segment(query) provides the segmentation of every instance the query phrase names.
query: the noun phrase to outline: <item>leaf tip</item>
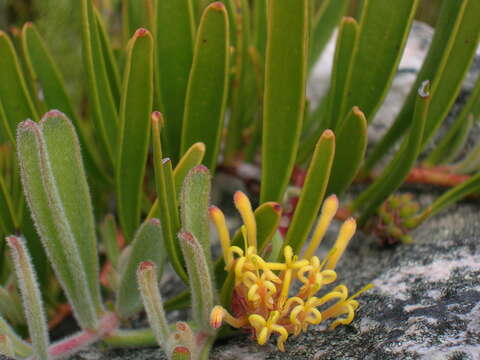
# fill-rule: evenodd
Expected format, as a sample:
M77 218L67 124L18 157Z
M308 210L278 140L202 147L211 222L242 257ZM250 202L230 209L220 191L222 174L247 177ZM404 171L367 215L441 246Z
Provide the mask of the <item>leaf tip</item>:
M138 267L138 272L142 274L154 270L156 266L152 261L144 261L140 263Z
M138 28L140 29L137 29L134 36L137 37L142 37L150 35L150 33L147 29L143 28Z
M323 132L322 137L324 139L334 139L335 137L334 132L330 129L328 129Z
M218 11L223 11L225 10L225 6L222 2L218 1L215 2L210 5L210 9L211 8Z
M153 111L151 115L152 124L155 126L159 126L161 129L164 125L164 119L163 114L159 111Z

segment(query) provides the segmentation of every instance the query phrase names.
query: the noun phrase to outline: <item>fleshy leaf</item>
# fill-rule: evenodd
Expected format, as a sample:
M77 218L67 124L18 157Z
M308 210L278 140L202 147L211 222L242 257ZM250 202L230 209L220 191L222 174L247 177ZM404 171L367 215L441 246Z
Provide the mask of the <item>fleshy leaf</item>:
M305 97L305 90L308 56L309 0L284 0L282 1L268 1L268 8L269 19L268 28L268 39L266 53L265 86L264 101L261 193L260 202L273 201L281 201L291 175L297 151L304 113Z
M230 48L228 18L225 7L221 2L215 2L207 7L202 17L197 35L192 67L190 74L186 96L183 123L181 149L182 156L193 143L201 141L206 145L205 163L212 173L215 170L223 126L228 89L229 61Z
M33 347L36 359L41 360L49 360L48 351L49 340L48 335L47 322L44 310L42 299L39 288L33 268L30 257L23 241L19 238L12 236L7 238L12 254L16 274L22 297L24 310L28 325L29 333L32 339Z
M116 185L119 217L127 242L131 242L135 230L140 223L141 209L142 187L147 159L151 124L150 119L153 103L153 40L151 34L145 29L139 29L130 41L121 104L118 155L116 171Z
M116 305L117 310L120 316L127 317L139 311L142 306L142 302L138 287L136 274L139 264L146 261L152 262L156 264L157 278L161 278L166 257L163 243L161 227L160 223L158 219L150 219L143 223L138 230L134 239L130 246L131 250L123 268L119 282L120 286L117 294Z
M210 317L210 313L214 305L214 291L208 263L201 245L191 233L182 231L179 235L180 241L187 266L189 276L192 299L192 316L198 328L208 334L212 332L209 321Z

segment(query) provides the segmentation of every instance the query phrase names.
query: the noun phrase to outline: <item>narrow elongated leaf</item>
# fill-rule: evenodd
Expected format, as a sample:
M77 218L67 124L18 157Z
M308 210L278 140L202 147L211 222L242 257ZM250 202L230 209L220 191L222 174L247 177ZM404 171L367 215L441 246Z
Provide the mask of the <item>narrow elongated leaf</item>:
M49 342L47 324L42 299L32 264L24 242L19 238L11 236L7 240L11 250L17 279L22 297L25 314L27 320L30 336L31 336L36 358L40 360L49 360L48 349Z
M139 29L130 43L122 96L120 116L120 125L119 148L116 172L116 187L120 222L126 237L127 241L131 241L135 230L140 223L141 209L142 185L145 171L148 150L150 129L151 125L150 116L153 104L153 40L149 32L144 29Z
M250 44L250 19L249 21L250 8L248 0L225 0L224 2L227 7L230 16L231 32L231 42L235 50L234 56L231 61L233 71L230 89L230 113L227 130L224 153L225 163L229 164L235 161L236 156L242 141L242 134L245 119L251 106L249 102L251 96L255 95L254 88L248 85L254 70L249 67L248 58L248 48Z
M110 214L108 214L100 226L100 233L101 239L105 248L107 258L115 269L117 269L118 260L120 255L120 249L119 244L117 238L117 228L114 216Z
M205 163L212 172L215 170L218 152L220 147L221 133L223 126L228 89L229 57L230 52L228 18L225 7L221 2L215 2L206 9L202 17L197 35L193 62L188 85L183 122L181 150L181 156L195 143L201 141L206 145Z
M184 154L175 168L173 173L174 177L175 189L176 194L180 194L183 183L185 178L190 170L197 166L201 164L204 158L206 150L204 143L195 143Z
M312 23L311 40L309 62L311 68L314 65L331 37L335 28L339 23L346 10L348 4L348 0L325 0L314 16Z
M49 152L41 128L35 123L31 121L25 121L19 126L17 137L18 150L22 179L25 195L37 229L57 276L60 280L78 321L83 328L95 329L97 321L97 313L98 303L94 304L93 297L100 291L96 288L92 295L93 277L95 270L96 251L88 252L88 248L92 246L89 230L91 216L86 208L82 208L80 212L76 213L75 228L70 224L68 218L78 208L79 204L72 204L72 199L80 199L84 196L85 186L85 179L79 179L84 173L76 171L72 174L64 173L60 176L76 177L74 184L79 184L80 188L73 189L73 194L69 194L66 190L70 184L64 184L59 188L54 177L54 171L60 170L57 163L53 169L49 159ZM67 169L76 170L79 149L73 150L71 142L67 148L63 147L50 150L52 155L66 159L73 164L64 165ZM82 244L78 244L74 237L73 229L82 229L86 230L79 239ZM68 143L73 137L67 132L59 136L58 142ZM63 118L57 113L49 115L59 127L63 127L60 122ZM87 255L91 258L86 263L82 263L82 257ZM88 270L84 269L87 264L94 264ZM98 282L98 273L95 273L95 282ZM78 224L85 220L85 225ZM65 209L65 205L72 207ZM87 237L86 242L83 236Z
M254 24L253 43L261 57L263 59L265 55L266 44L267 40L267 1L255 1L253 10L254 16L253 20Z
M106 73L109 83L112 94L113 100L118 109L120 105L121 80L116 59L113 52L112 46L108 38L108 35L100 13L97 8L94 8L94 13L95 17L99 43L105 65L105 69ZM135 30L139 28L138 26Z
M343 19L340 28L336 46L331 82L328 98L327 122L324 126L331 129L336 132L346 114L346 101L347 101L351 75L357 47L358 25L353 18L348 17Z
M152 31L154 10L154 0L122 0L122 9L123 31L124 38L126 43L135 32L138 28L146 28Z
M116 106L108 74L106 68L106 62L102 48L99 32L98 23L96 19L92 0L81 0L82 20L83 52L84 62L87 74L88 91L87 93L91 106L95 127L99 137L102 148L108 155L111 164L115 163L116 158L118 118L118 110Z
M475 55L480 38L480 23L475 14L480 13L480 1L470 0L466 6L462 20L461 26L453 44L448 57L443 60L441 73L436 75L432 83L432 99L427 120L424 137L422 144L425 145L433 136L443 120L446 118L451 107L454 103L460 91L462 82L470 66Z
M150 261L156 264L157 278L161 278L166 258L166 254L163 243L161 226L158 219L150 219L143 223L136 233L135 238L130 246L131 250L122 271L120 279L120 285L116 301L116 308L121 317L127 317L139 311L142 306L142 302L137 283L137 270L140 263L146 261Z
M446 134L442 139L435 147L433 151L429 154L424 163L428 165L436 165L448 163L458 157L463 150L470 131L474 123L474 118L470 113L468 117L462 118L457 118Z
M65 89L63 78L58 68L54 62L44 42L33 23L26 23L23 28L22 35L22 41L23 49L26 59L27 64L35 79L39 82L45 103L48 109L57 109L65 113L75 124L78 119Z
M152 330L159 345L165 348L170 335L170 331L164 310L162 298L159 289L156 265L151 262L147 261L141 263L138 268L137 275L139 288L145 307Z
M369 172L405 132L410 126L413 115L417 93L417 90L425 79L434 79L442 73L445 61L450 56L451 50L460 30L466 6L469 0L464 0L460 1L444 1L442 7L438 21L435 27L435 33L423 64L418 74L415 82L403 105L402 109L396 118L394 123L379 143L378 142L368 157L364 167L364 172Z
M208 334L213 332L210 326L210 313L213 308L215 295L208 263L202 246L191 233L185 232L181 232L179 236L182 249L187 266L190 282L190 286L192 297L192 314L195 322L199 329Z
M5 130L8 131L9 139L15 140L15 135L17 124L27 119L38 120L38 115L28 91L26 85L15 50L11 41L6 33L0 31L0 101L8 126L5 126Z
M22 35L22 46L23 50L29 70L33 77L39 84L45 104L48 109L57 109L65 113L74 123L78 132L81 143L85 153L85 160L87 168L105 178L107 177L104 173L102 166L99 162L98 157L87 143L83 128L79 122L78 118L64 86L64 80L45 43L38 32L35 26L31 23L26 23L23 28Z
M268 2L269 21L268 26L268 38L266 54L265 87L264 99L261 194L259 202L274 201L280 201L289 181L295 158L304 114L305 96L305 89L308 49L308 33L309 21L308 16L309 4L307 0L274 0Z
M157 192L158 208L152 215L157 217L157 211L162 225L163 237L165 243L165 247L168 253L170 262L175 271L182 279L186 283L188 283L188 277L183 264L183 259L178 239L176 236L178 229L175 228L175 221L170 213L171 206L168 202L169 196L167 193L167 182L163 164L162 153L162 149L160 137L160 128L163 124L163 119L161 113L155 111L152 115L152 128L153 150L156 188Z
M79 143L72 125L68 119L61 113L53 111L48 113L41 121L40 125L48 154L49 165L54 181L54 185L58 194L62 209L65 215L69 230L77 246L94 305L98 312L102 310L98 277L99 271L97 252L97 243L93 213L89 190L82 162Z
M352 205L352 210L361 210L361 216L359 222L360 226L363 226L369 217L402 183L412 167L421 149L421 144L429 105L430 97L428 90L429 86L429 82L425 81L418 92L415 114L409 136L405 138L400 149L376 181L371 185L356 199Z
M340 195L344 192L354 179L359 169L364 158L367 144L367 123L362 111L355 106L345 120L337 135L336 151L328 187L327 194L333 194Z
M0 333L5 335L9 337L11 341L14 348L15 353L22 358L26 358L32 354L32 350L31 345L24 341L19 337L5 320L0 316Z
M299 253L303 245L316 218L324 197L326 191L335 154L335 136L331 130L326 130L319 139L309 166L305 180L293 218L286 236L285 243L291 246L295 253Z
M357 106L362 109L368 121L372 119L377 109L382 102L390 86L397 69L419 0L395 0L387 2L380 0L365 0L359 26L358 47L353 64L350 86L347 103L347 109Z
M157 2L155 35L156 41L156 56L157 92L162 98L156 101L163 106L162 111L166 120L163 140L165 148L168 149L168 154L176 164L179 156L186 91L193 57L193 50L195 30L192 0L163 0Z
M438 198L418 217L421 221L417 225L421 222L443 210L443 209L467 196L480 190L480 174L477 174L468 180L461 184L456 186L448 191Z
M211 252L208 211L210 199L211 179L210 173L206 167L199 165L191 170L185 179L181 195L181 217L182 229L192 234L201 245L203 249L205 257L209 266L211 266Z
M5 183L4 177L0 174L0 215L1 213L0 222L0 229L3 234L13 233L17 227L18 223L15 212L10 192Z

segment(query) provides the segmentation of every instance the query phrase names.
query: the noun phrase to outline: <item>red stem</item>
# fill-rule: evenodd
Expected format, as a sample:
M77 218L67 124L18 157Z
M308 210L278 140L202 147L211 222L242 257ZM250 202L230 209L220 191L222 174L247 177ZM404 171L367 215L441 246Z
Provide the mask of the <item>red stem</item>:
M84 330L72 336L51 345L49 349L49 355L53 357L65 357L75 353L81 349L94 343L107 336L119 327L119 320L116 314L110 312L102 317L97 331L89 330Z

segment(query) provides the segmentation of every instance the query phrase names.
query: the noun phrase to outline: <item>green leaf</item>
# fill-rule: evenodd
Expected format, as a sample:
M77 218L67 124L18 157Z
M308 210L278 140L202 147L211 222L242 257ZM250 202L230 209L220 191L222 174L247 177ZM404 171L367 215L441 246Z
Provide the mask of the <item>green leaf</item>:
M356 107L354 107L346 118L337 135L337 139L335 156L331 172L327 194L332 194L341 195L353 181L359 169L364 158L367 145L367 122L365 117L361 110Z
M394 123L382 139L374 148L368 157L364 167L364 172L370 172L377 163L409 128L415 107L416 91L425 79L433 79L434 81L444 73L444 66L449 58L456 58L461 62L468 60L467 53L470 46L466 46L461 52L462 56L452 52L453 47L456 42L461 46L457 39L460 39L460 33L464 32L469 26L468 22L464 24L467 4L475 6L475 1L464 0L462 1L444 1L438 21L435 27L435 33L423 64L417 76L416 81L407 97L401 110ZM445 86L450 89L456 85L452 83ZM461 72L463 69L456 69L453 73Z
M104 219L100 227L100 234L102 242L105 248L107 258L110 262L113 268L117 269L118 262L120 255L120 249L119 244L117 238L117 227L114 216L109 213Z
M142 187L145 171L148 152L150 128L151 128L150 116L153 104L153 40L149 32L144 29L138 29L129 46L129 51L124 81L124 89L122 95L120 117L119 148L116 172L116 185L119 217L127 242L131 241L135 230L140 223L141 209Z
M65 117L58 112L51 112L46 115L40 126L30 120L20 123L17 134L17 145L23 185L26 198L39 234L51 262L64 289L78 321L83 328L94 329L97 322L97 313L102 310L99 298L98 269L98 260L96 256L96 242L93 224L93 215L83 168L80 159L80 150L72 126Z
M162 149L160 137L160 128L163 124L163 119L161 113L155 111L152 115L152 128L153 152L156 188L157 192L158 209L152 215L157 217L157 212L162 225L163 237L170 262L176 272L187 285L188 283L188 277L183 264L183 259L178 239L175 235L179 229L176 228L176 220L170 212L172 208L172 204L167 201L172 194L168 194L167 182L162 154Z
M65 214L69 229L75 240L87 279L88 285L96 308L99 312L104 308L101 304L99 284L99 267L97 255L97 241L95 231L95 225L92 206L84 168L82 162L79 142L72 124L62 113L51 111L41 120L40 125L48 154L49 165L54 181L54 185L59 196L60 206Z
M345 116L347 111L346 106L353 65L353 61L355 57L357 47L358 31L358 24L353 18L347 17L342 20L337 40L335 53L330 87L328 95L328 99L327 120L324 126L336 132Z
M29 332L33 345L33 349L35 352L35 358L41 360L49 360L48 350L49 340L48 335L47 322L44 311L42 299L29 254L24 243L21 239L11 235L7 240L11 250L18 282L23 301L25 316L27 320Z
M32 349L30 344L22 340L14 331L4 319L0 315L0 333L5 335L9 337L11 341L14 348L15 353L22 358L26 358L32 354Z
M382 0L365 0L359 26L358 47L354 60L351 75L351 79L346 108L347 109L357 106L362 109L368 121L370 121L383 100L390 86L397 69L415 13L419 0L397 0L386 2Z
M310 68L314 65L331 37L335 28L339 23L347 8L349 0L324 0L321 5L314 17L312 23L310 46L310 55L309 60Z
M208 263L202 246L190 232L180 232L179 237L187 267L189 276L192 299L192 316L199 330L209 334L213 331L210 325L210 313L213 308L215 295Z
M96 18L92 0L81 0L82 4L82 25L83 51L84 63L87 75L88 90L87 94L90 104L95 127L103 151L107 154L111 165L115 164L116 157L118 125L118 113L108 72L100 35L99 32L99 23Z
M122 9L123 31L123 35L126 43L129 38L131 38L137 29L142 28L147 28L152 31L153 21L154 8L155 0L122 0Z
M441 72L436 75L432 82L432 100L430 106L422 145L425 145L433 136L443 120L446 118L451 107L454 103L461 89L462 82L469 69L475 55L480 38L480 23L476 14L480 13L480 2L475 0L469 0L466 6L459 31L450 50L449 56L444 59L441 66Z
M275 0L268 3L269 22L268 27L268 38L266 54L265 86L264 101L261 193L260 202L273 201L280 201L288 184L296 155L304 113L305 97L305 87L308 55L308 29L309 23L308 16L309 4L307 0L287 0L281 1Z
M121 81L117 63L112 47L112 45L108 37L107 31L100 13L97 8L94 8L94 12L98 34L100 48L102 52L103 58L105 65L105 69L114 101L117 108L120 106L121 88Z
M64 80L45 43L34 24L30 23L26 23L23 28L22 33L22 48L25 55L26 62L33 79L38 81L42 92L45 104L48 109L58 109L66 114L72 120L76 127L83 148L85 152L85 161L88 169L105 178L107 178L95 152L86 140L86 137L84 129L78 118L73 106L67 94L64 84Z
M255 1L253 10L254 18L253 20L254 24L253 43L262 58L264 58L265 54L267 39L267 1Z
M427 166L445 164L454 160L460 155L468 138L469 133L474 123L474 117L470 114L465 117L458 117L445 135L438 144L436 144L432 152L428 154L428 156L423 163Z
M458 185L446 192L441 196L434 201L431 205L418 216L418 222L414 225L418 225L425 220L438 213L450 205L471 194L476 193L480 190L480 174L477 174L468 180L459 185Z
M48 109L57 109L61 111L75 123L77 123L78 119L70 100L65 89L63 78L50 53L44 41L41 37L36 27L33 23L26 23L23 28L22 33L22 49L25 55L26 62L35 79L39 82L45 103Z
M430 95L428 91L429 82L425 81L422 86L418 91L417 102L411 129L410 128L409 136L405 138L400 149L392 160L383 171L377 180L372 184L359 196L355 200L351 206L352 210L358 210L362 213L358 225L363 226L369 218L376 210L402 183L415 163L421 149L421 145L430 99Z
M143 223L138 230L132 243L130 252L122 271L119 284L120 284L116 300L116 308L120 316L125 318L141 310L142 302L138 288L136 272L140 263L145 261L149 261L156 264L157 276L160 280L166 259L166 254L163 243L161 226L159 219L150 219Z
M222 3L216 2L207 7L202 17L197 35L192 67L190 74L185 103L185 109L183 123L181 149L181 155L185 154L191 145L197 142L203 142L206 146L205 163L212 172L215 170L223 126L228 89L229 57L230 52L228 19L225 7Z
M148 318L157 342L162 348L166 349L168 339L170 335L170 331L163 305L163 301L159 289L156 265L153 262L145 261L138 266L137 276L139 288Z
M232 76L230 88L230 114L227 129L224 151L224 162L229 164L235 161L237 153L242 142L242 132L245 125L244 121L251 106L249 102L250 98L255 95L254 89L249 86L249 81L253 74L253 70L249 68L248 59L248 50L250 43L250 7L247 0L225 0L224 2L227 7L230 21L231 35L231 43L235 50L234 55L231 60L232 64Z
M181 209L181 218L182 230L191 233L200 244L202 246L205 258L210 267L212 262L211 255L211 251L208 210L210 200L211 176L207 168L203 165L199 165L191 170L185 179L182 190L180 203Z
M157 2L156 17L155 22L156 54L157 94L162 98L156 101L163 105L162 109L165 119L164 145L175 164L179 157L181 135L184 112L185 98L190 70L192 65L195 30L192 0L163 0Z
M8 137L15 143L15 135L17 124L27 119L38 120L38 116L26 86L25 80L21 71L20 64L11 41L6 33L0 31L0 104L3 109L7 123L5 129L8 133Z
M189 148L181 158L174 170L175 193L180 195L183 184L185 178L190 170L197 166L201 164L205 156L206 148L204 143L195 143Z
M285 245L290 245L295 253L299 253L305 241L316 218L324 197L328 183L335 153L335 136L331 130L326 130L319 139L309 166L305 180L293 218L289 226L285 241Z
M5 182L4 176L0 175L0 231L4 234L14 233L18 226L18 221L17 216L14 209L13 202L11 197L10 192Z

